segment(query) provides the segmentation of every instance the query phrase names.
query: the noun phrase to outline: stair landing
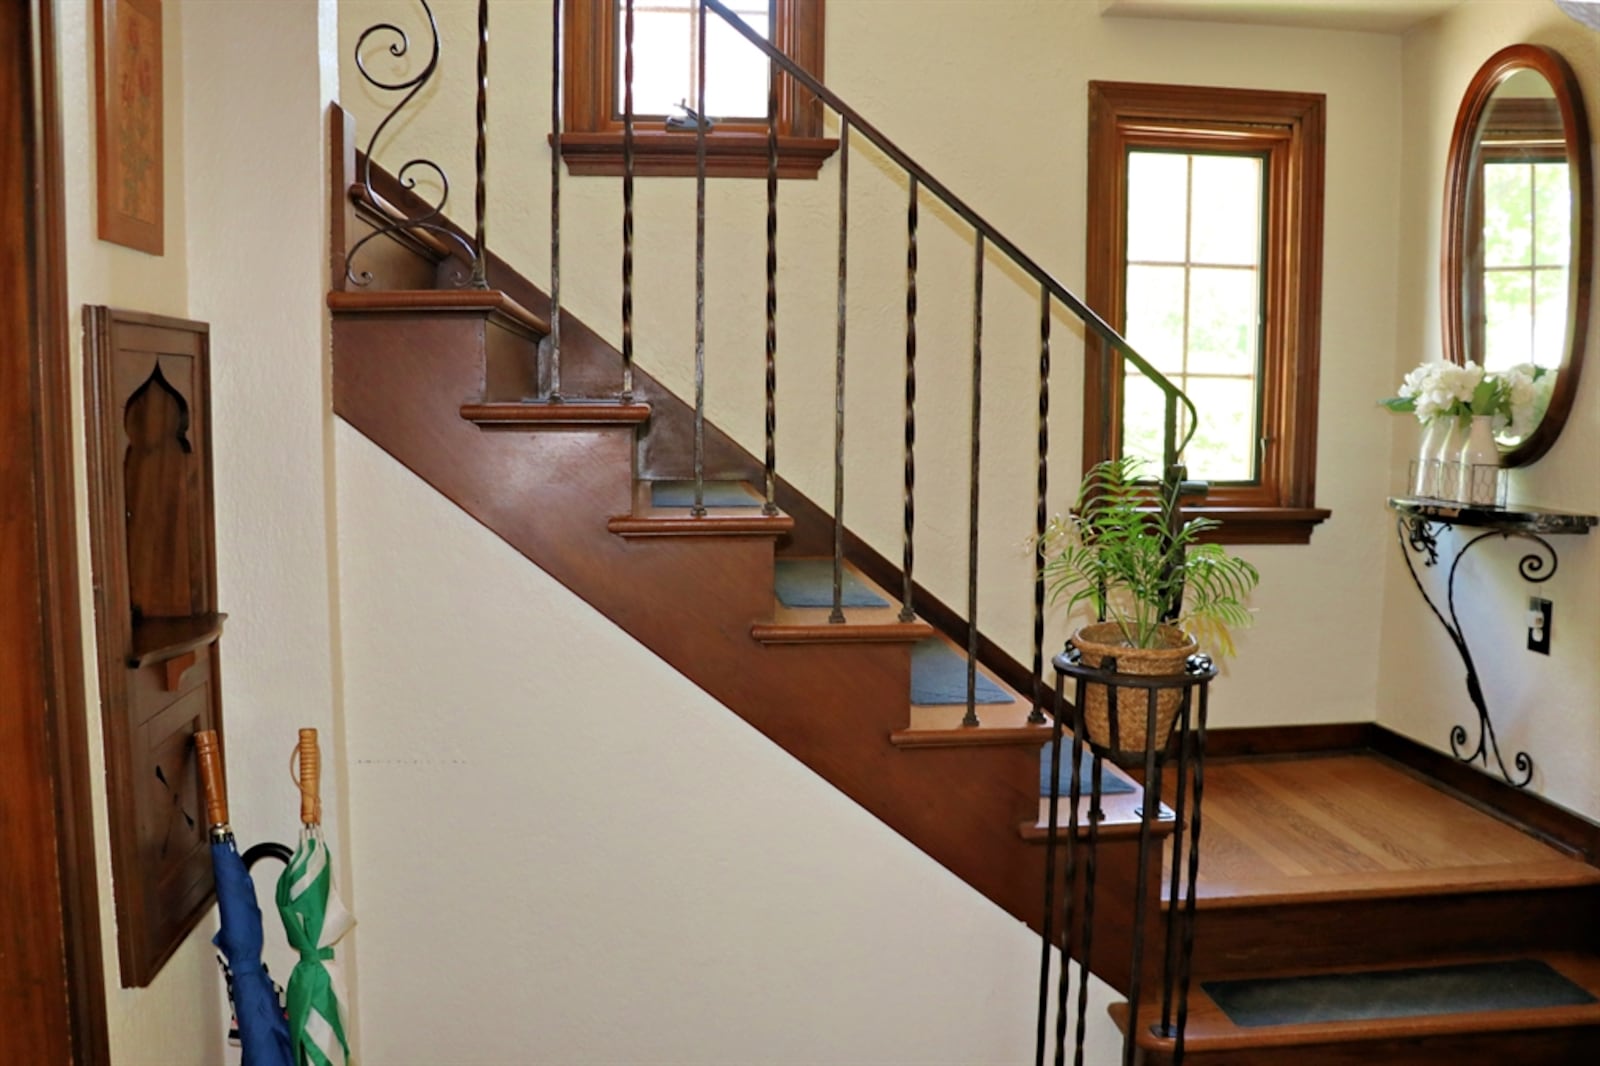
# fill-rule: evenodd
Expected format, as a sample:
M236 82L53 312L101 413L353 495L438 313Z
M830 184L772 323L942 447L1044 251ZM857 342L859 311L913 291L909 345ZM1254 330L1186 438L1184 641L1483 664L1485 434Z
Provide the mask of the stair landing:
M1442 892L1493 891L1600 884L1600 870L1439 789L1417 775L1374 753L1357 753L1310 757L1213 762L1206 766L1198 902L1202 909L1373 897L1423 896Z

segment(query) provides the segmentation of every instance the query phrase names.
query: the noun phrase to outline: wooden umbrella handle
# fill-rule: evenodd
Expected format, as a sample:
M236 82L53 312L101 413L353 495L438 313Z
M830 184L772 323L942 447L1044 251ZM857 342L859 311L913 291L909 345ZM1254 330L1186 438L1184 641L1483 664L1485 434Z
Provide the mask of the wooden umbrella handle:
M298 781L301 794L301 820L304 825L321 824L320 787L320 752L317 729L307 728L299 730L299 742L297 753L299 766Z
M217 733L213 730L203 730L196 733L194 739L205 800L207 821L210 826L224 825L229 822L228 801L223 763Z

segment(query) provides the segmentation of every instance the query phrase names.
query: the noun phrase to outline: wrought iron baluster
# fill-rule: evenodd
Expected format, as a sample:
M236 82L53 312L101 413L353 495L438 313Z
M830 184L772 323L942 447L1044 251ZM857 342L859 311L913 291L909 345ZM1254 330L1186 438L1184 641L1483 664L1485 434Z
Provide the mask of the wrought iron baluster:
M385 221L350 247L345 260L345 276L348 283L363 287L372 283L373 277L369 271L355 272L354 263L361 249L372 240L409 230L428 231L445 240L453 242L471 256L474 248L443 220L450 189L448 175L438 163L426 158L413 158L401 165L394 175L403 189L415 192L418 182L412 171L419 169L428 171L440 184L439 200L413 219L378 195L373 187L372 170L376 147L391 122L422 90L437 70L441 49L437 21L427 0L418 0L427 21L431 42L428 61L413 77L390 81L372 73L363 57L367 42L376 34L392 34L393 40L387 49L388 55L397 59L408 56L411 46L410 38L400 26L390 22L377 23L362 31L355 45L354 58L358 71L366 82L382 91L404 93L402 97L374 129L368 141L362 167L361 187L367 201Z
M1049 290L1041 285L1040 318L1040 344L1035 552L1033 643L1033 705L1028 718L1030 724L1042 724L1045 720L1041 705L1040 689L1044 675L1044 622L1045 586L1044 570L1045 554L1044 538L1047 526L1048 459L1049 437L1049 386L1051 351L1051 300Z
M1084 945L1080 968L1077 1001L1074 1066L1084 1066L1087 1019L1088 984L1092 970L1096 871L1102 809L1104 760L1098 753L1094 753L1091 762L1091 808L1089 814L1089 835L1085 865L1085 895L1082 924ZM1083 724L1080 719L1074 727L1081 732Z
M475 253L470 282L474 288L488 289L487 271L486 226L487 189L486 180L487 144L488 57L489 29L488 0L478 0L477 96L476 101L476 120Z
M623 240L621 313L622 317L621 351L622 363L621 401L630 404L633 399L633 325L634 181L635 157L634 128L634 0L625 0L624 30L623 173L622 187L623 205L622 236Z
M1143 804L1137 811L1140 820L1137 870L1135 880L1133 928L1132 933L1134 963L1129 981L1128 1000L1129 1030L1123 1045L1123 1066L1134 1066L1137 1046L1136 1032L1141 1001L1146 908L1144 904L1148 887L1148 857L1151 844L1152 823L1159 821L1165 741L1157 733L1158 708L1161 691L1150 687L1146 692L1146 717Z
M1063 676L1058 672L1055 689L1055 717L1052 728L1048 797L1044 901L1042 916L1040 976L1036 1022L1036 1041L1035 1066L1043 1066L1046 1046L1046 1011L1048 999L1051 958L1051 950L1055 945L1055 895L1058 840L1060 791L1059 786L1064 732L1062 724ZM1063 909L1070 915L1071 881L1069 877ZM1063 937L1070 937L1069 929L1063 923ZM1063 958L1063 976L1070 962Z
M973 306L972 398L970 430L968 565L968 619L966 709L962 722L963 727L976 727L981 724L976 711L976 692L978 631L978 579L980 447L981 435L983 290L985 239L981 231L976 234L974 249Z
M1163 978L1160 1035L1171 1036L1174 978L1177 971L1177 955L1179 944L1180 908L1182 882L1181 877L1185 854L1190 757L1193 741L1191 728L1193 688L1185 688L1182 694L1178 720L1178 757L1174 803L1174 829L1171 847L1170 874L1168 887L1169 915L1166 925L1163 955Z
M777 220L778 163L777 142L778 90L779 68L774 64L769 64L766 196L767 200L766 312L765 453L764 475L765 481L765 501L762 512L772 517L778 513L775 497L776 485L776 404Z
M841 118L839 155L840 171L838 239L834 460L834 512L832 578L832 607L829 623L841 624L846 621L842 608L845 406L846 337L847 333L847 267L849 120Z
M909 176L906 320L905 424L904 435L903 548L903 583L902 606L899 616L900 622L911 622L915 616L913 594L914 530L915 438L917 273L918 179L914 173Z
M549 377L548 400L553 403L561 403L561 314L560 291L560 173L562 134L561 95L562 0L552 0L551 124L552 136L550 197L550 294Z
M702 0L698 5L697 44L696 165L695 316L695 363L694 376L695 400L693 461L694 469L694 492L691 516L702 517L708 513L705 504L705 458L704 435L705 407L705 246L707 153L706 136L706 69L707 9Z
M1209 683L1200 686L1197 726L1194 738L1193 797L1193 813L1191 818L1186 893L1182 915L1183 928L1177 976L1178 992L1177 1027L1173 1060L1174 1066L1182 1066L1185 1053L1185 1043L1194 941L1201 831L1205 752L1208 721Z

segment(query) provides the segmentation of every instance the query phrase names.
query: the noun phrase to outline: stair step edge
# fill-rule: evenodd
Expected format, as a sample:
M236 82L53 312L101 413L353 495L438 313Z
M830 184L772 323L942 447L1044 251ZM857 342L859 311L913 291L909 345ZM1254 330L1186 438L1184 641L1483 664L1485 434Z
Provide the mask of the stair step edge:
M849 621L842 623L830 623L824 619L816 622L781 621L759 622L751 624L751 637L765 644L850 644L873 643L913 643L930 637L934 633L932 626L923 621L874 623ZM812 610L823 613L827 608L803 608L794 610Z
M792 517L781 513L769 516L757 510L752 513L733 513L712 511L704 516L694 517L685 509L672 509L670 513L662 512L615 516L608 520L607 527L611 533L628 538L714 536L782 536L792 531L795 523Z
M535 339L548 335L550 327L547 321L530 311L503 291L478 289L417 289L413 290L334 290L327 294L327 305L332 312L346 314L366 314L431 313L464 314L487 313L504 325Z
M569 426L640 425L651 417L651 405L642 402L626 403L614 400L569 399L560 402L538 401L465 403L460 408L461 417L486 429L513 429L542 426L551 427Z

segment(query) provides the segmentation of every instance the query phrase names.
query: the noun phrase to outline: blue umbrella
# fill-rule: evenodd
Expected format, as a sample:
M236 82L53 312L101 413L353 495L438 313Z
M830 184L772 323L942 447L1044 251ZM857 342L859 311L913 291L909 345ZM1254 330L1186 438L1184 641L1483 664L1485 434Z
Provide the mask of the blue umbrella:
M229 822L225 781L215 731L198 732L195 739L206 799L220 926L213 942L225 955L232 975L234 1001L242 1053L242 1066L293 1066L287 1024L271 979L262 964L263 933L262 918L252 879L238 851Z

